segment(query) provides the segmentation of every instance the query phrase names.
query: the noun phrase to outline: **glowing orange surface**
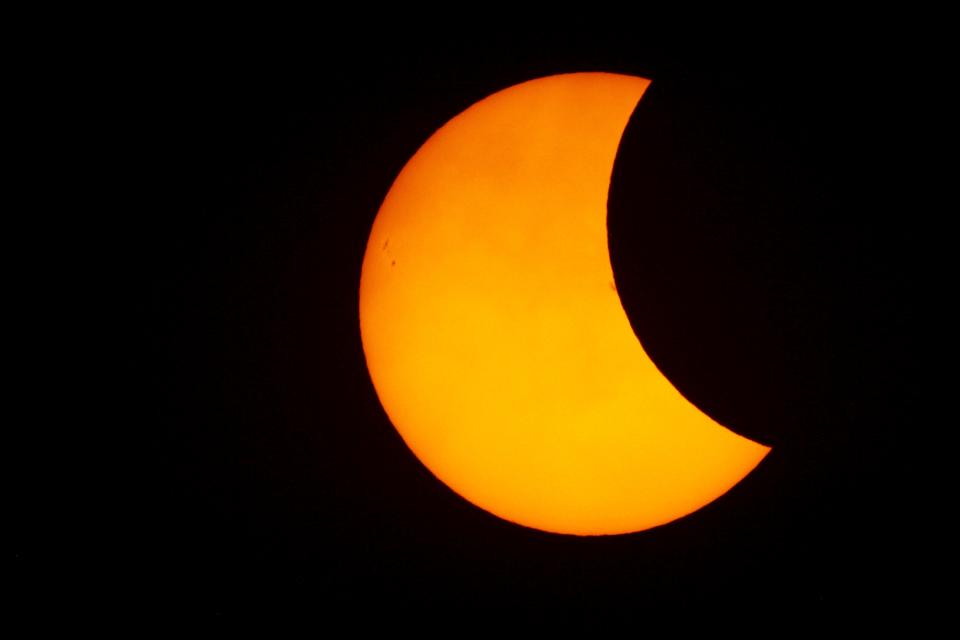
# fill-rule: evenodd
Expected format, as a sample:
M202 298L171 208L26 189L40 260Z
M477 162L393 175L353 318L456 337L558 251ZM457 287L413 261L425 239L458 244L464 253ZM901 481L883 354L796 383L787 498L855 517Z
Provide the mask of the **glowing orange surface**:
M373 383L386 412L411 450L438 478L467 500L507 520L548 531L577 534L610 534L636 531L666 523L700 508L726 492L757 465L770 449L728 431L685 400L648 358L632 330L616 292L607 246L606 201L612 168L623 129L650 81L641 78L601 73L580 73L543 78L517 85L482 100L440 128L408 162L389 191L372 228L362 267L360 313L363 346Z

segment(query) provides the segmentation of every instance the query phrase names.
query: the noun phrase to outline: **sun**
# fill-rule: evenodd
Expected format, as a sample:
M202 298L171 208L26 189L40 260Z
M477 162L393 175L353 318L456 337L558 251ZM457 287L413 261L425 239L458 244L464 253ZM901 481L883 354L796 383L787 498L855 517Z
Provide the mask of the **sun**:
M503 90L477 103L444 125L417 151L397 177L375 219L363 261L359 312L364 352L373 384L387 415L413 453L440 480L473 504L511 522L552 532L582 535L618 534L651 528L691 513L725 493L759 463L770 449L733 433L690 404L656 368L633 333L616 291L607 243L606 202L616 152L627 121L650 82L646 79L607 73L576 73L537 79Z

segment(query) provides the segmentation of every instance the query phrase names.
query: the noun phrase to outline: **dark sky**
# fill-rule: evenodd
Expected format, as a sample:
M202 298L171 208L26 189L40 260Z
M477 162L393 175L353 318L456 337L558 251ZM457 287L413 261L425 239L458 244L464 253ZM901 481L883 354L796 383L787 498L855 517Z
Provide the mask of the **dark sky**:
M158 87L142 121L142 138L156 160L154 201L162 204L143 235L152 283L150 354L156 360L155 401L144 417L151 440L142 524L125 557L148 609L189 617L232 618L292 613L337 617L358 604L366 616L420 615L435 610L457 615L587 624L598 619L629 622L652 606L693 606L704 601L830 611L858 604L900 604L915 591L915 557L926 536L913 494L916 488L915 277L919 238L901 218L892 155L899 134L888 124L896 108L885 83L897 60L869 64L863 48L828 46L691 54L646 46L622 29L613 34L464 37L444 41L370 38L350 45L306 44L292 54L217 45L156 54L143 69ZM645 348L682 393L718 420L775 448L759 468L725 497L672 525L628 536L584 539L541 533L501 521L468 504L434 479L407 450L380 408L363 362L356 309L360 267L368 229L394 177L423 141L449 118L498 89L538 76L581 70L633 73L654 80L624 135L611 186L608 224L615 275L626 310Z

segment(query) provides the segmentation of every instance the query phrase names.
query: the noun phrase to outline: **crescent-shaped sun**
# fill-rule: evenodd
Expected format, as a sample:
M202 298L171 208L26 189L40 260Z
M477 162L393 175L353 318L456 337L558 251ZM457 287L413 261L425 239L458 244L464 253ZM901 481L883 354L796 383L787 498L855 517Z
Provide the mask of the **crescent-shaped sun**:
M411 450L435 476L473 504L514 523L553 532L586 535L633 532L664 524L694 511L721 496L758 465L770 449L723 428L680 395L649 358L633 332L616 291L607 243L606 202L614 160L625 125L650 82L646 79L609 73L577 73L546 77L519 84L481 100L440 128L413 156L396 179L374 221L363 262L359 305L362 345L373 384L389 418Z

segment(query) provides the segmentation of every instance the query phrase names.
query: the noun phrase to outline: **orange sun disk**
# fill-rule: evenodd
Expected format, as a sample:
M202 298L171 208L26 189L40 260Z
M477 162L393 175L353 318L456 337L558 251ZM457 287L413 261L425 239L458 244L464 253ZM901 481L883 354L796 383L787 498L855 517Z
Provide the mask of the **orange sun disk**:
M727 430L684 399L647 356L633 332L616 291L607 245L606 202L614 160L625 125L650 82L641 78L605 73L577 73L538 79L514 86L480 101L439 129L414 155L396 179L375 219L363 263L360 290L361 335L372 382L389 418L413 453L445 484L475 505L512 522L548 531L583 535L633 532L664 524L694 511L725 493L761 461L770 449Z

